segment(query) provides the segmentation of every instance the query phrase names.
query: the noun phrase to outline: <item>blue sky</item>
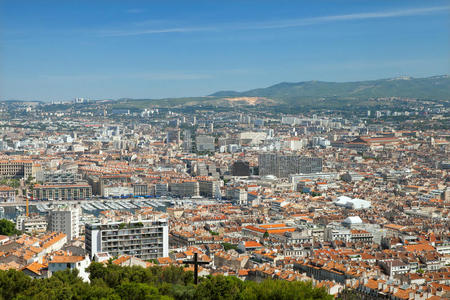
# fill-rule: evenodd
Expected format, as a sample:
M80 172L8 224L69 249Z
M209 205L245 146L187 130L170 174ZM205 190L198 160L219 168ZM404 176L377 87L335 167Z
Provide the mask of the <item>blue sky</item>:
M136 98L153 98L207 95L219 90L244 90L267 86L284 81L294 82L312 80L335 81L352 81L393 77L404 75L423 77L449 73L449 27L450 1L363 1L332 0L328 1L263 1L213 1L134 1L104 0L76 1L0 0L0 99L69 100L79 96L97 99L129 97Z

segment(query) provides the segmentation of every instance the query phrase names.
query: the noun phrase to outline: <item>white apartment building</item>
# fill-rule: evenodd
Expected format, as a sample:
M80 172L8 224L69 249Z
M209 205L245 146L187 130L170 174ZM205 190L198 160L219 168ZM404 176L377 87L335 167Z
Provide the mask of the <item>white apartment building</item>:
M77 204L76 206L67 206L59 207L51 211L49 215L49 229L54 232L61 232L66 234L69 241L74 239L78 237L80 232L80 222L79 222L81 214L80 208Z
M28 233L39 232L43 232L47 231L47 224L48 226L47 220L44 216L36 215L32 215L28 217L24 215L23 215L16 217L16 226L17 230L22 231Z
M158 220L136 220L128 223L114 222L104 224L100 223L90 224L86 224L85 229L85 242L86 250L89 254L91 258L97 253L102 252L106 252L112 256L118 256L123 254L135 256L144 260L155 259L161 257L167 257L169 254L168 222L164 219Z

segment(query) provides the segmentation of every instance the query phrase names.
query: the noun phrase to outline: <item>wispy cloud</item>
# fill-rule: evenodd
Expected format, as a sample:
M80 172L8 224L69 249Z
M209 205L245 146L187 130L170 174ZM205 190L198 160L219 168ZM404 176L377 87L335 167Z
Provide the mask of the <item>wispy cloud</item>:
M278 29L300 27L326 23L363 20L413 16L432 14L448 11L450 10L450 6L436 6L432 7L412 8L399 10L395 10L372 12L365 12L349 14L322 16L306 18L256 22L240 23L227 23L208 26L181 26L165 28L135 28L115 30L103 30L98 32L99 35L104 37L125 36L148 35L154 34L175 33L206 32L211 31L242 30L253 30Z
M359 13L338 15L323 16L308 18L284 20L268 22L250 23L246 25L244 23L241 28L246 29L272 29L281 28L298 27L333 22L337 22L359 20L377 19L399 17L413 16L431 14L449 10L450 6L441 6L437 7L430 7L388 11Z
M217 28L211 27L175 27L171 28L151 29L140 29L118 30L102 30L98 32L100 36L109 37L131 36L142 35L158 34L165 33L182 33L193 32L210 31L217 30Z

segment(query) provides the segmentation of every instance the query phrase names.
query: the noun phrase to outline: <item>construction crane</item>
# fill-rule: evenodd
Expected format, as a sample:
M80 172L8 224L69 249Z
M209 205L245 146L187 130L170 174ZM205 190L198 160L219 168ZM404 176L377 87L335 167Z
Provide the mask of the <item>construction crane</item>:
M26 196L26 216L28 219L29 215L29 198L30 197Z

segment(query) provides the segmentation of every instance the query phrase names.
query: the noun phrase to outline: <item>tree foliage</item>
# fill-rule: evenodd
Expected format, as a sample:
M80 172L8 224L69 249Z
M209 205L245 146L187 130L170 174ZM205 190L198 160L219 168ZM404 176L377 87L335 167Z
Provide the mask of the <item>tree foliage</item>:
M0 222L0 235L5 235L10 236L16 234L20 234L20 231L17 230L14 223L6 219L1 219Z
M238 300L263 299L333 299L325 290L313 288L311 283L299 282L291 282L276 280L267 280L261 283L246 281L230 276L209 276L201 279L197 287L193 283L193 272L185 272L183 268L174 266L162 268L158 266L144 269L140 267L121 267L110 263L106 265L98 263L92 263L88 269L90 273L90 283L84 282L78 276L78 272L68 270L54 273L52 277L47 279L32 279L22 272L13 270L5 271L0 271L0 299L91 299L95 300L106 299L124 299L133 300L156 299L164 300L169 299L211 299L234 299Z

